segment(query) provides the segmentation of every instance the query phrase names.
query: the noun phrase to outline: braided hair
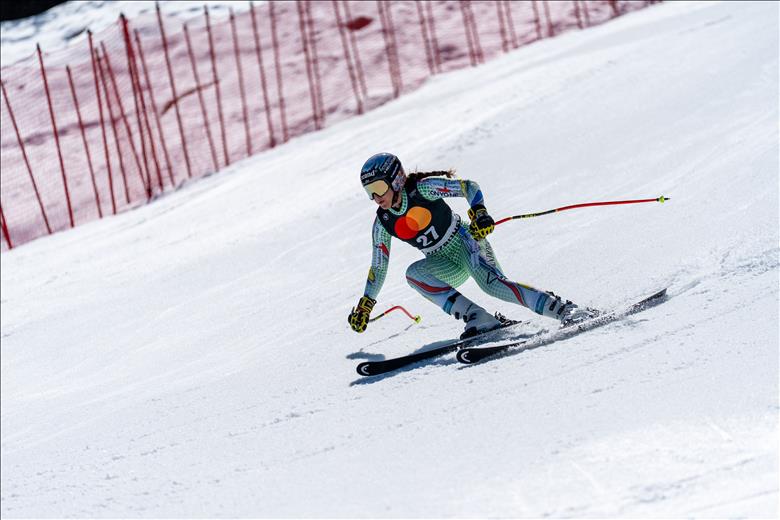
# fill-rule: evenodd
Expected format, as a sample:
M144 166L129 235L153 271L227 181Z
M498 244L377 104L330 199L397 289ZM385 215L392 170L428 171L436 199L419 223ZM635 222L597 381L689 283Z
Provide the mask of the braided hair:
M436 171L420 172L416 171L408 175L405 186L410 186L415 184L421 180L428 177L437 176L443 176L449 178L453 178L455 174L455 169L450 169L445 171Z

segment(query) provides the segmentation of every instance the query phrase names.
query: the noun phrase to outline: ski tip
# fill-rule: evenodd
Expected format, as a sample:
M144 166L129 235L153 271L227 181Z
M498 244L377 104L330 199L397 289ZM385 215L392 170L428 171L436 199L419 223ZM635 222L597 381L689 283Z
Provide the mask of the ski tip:
M470 350L468 349L462 349L457 352L456 357L459 362L467 364L471 364L473 362L470 358Z
M667 296L667 292L668 288L663 288L649 298L653 299L658 298L659 298Z
M370 362L364 362L359 364L358 364L356 368L357 373L362 376L368 376L372 375L370 369Z

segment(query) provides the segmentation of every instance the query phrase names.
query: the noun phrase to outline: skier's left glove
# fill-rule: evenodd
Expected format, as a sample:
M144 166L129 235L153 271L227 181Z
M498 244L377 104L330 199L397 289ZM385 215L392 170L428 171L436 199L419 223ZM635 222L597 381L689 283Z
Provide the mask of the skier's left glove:
M477 240L483 239L494 230L495 223L493 219L488 213L484 205L478 204L468 210L468 215L471 221L469 228L471 235Z
M348 321L352 329L360 334L365 331L367 326L370 314L376 302L375 300L367 296L362 296L359 301L357 307L353 308L349 316Z

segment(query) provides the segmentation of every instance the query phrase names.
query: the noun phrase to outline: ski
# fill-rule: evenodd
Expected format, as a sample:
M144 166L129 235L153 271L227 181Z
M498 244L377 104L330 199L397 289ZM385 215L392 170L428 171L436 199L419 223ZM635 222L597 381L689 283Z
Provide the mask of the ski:
M506 320L500 328L489 331L467 338L455 341L443 346L428 350L385 360L363 362L357 365L356 370L362 376L373 376L382 374L396 370L423 360L439 357L481 340L493 333L521 323L520 321Z
M461 363L472 364L510 350L528 350L546 345L556 341L567 339L576 335L611 323L630 315L638 313L665 301L668 289L664 288L656 293L633 304L623 310L606 313L577 325L555 331L545 336L530 340L514 341L495 346L481 347L465 347L457 351L457 358Z

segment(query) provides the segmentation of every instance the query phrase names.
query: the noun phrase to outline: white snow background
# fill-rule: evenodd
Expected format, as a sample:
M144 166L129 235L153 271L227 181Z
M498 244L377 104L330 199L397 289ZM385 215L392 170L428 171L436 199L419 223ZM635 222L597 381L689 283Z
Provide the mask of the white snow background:
M31 242L2 255L2 517L773 517L778 516L778 2L667 2L591 29L539 42L481 66L435 77L421 89L373 111L258 155L134 211ZM371 256L370 232L375 206L360 188L358 171L364 160L378 150L398 153L408 170L453 168L481 185L489 211L497 218L587 201L670 196L671 202L574 210L500 225L490 239L509 277L606 310L669 285L670 300L642 314L549 346L472 366L459 365L451 356L372 380L358 376L354 367L364 359L401 355L458 335L463 327L408 288L403 272L421 254L396 240L377 312L397 303L424 317L419 326L395 312L356 335L345 317L362 292ZM526 309L491 299L469 281L461 290L488 308L528 322L529 329L556 326ZM451 205L464 216L466 203L456 198Z

